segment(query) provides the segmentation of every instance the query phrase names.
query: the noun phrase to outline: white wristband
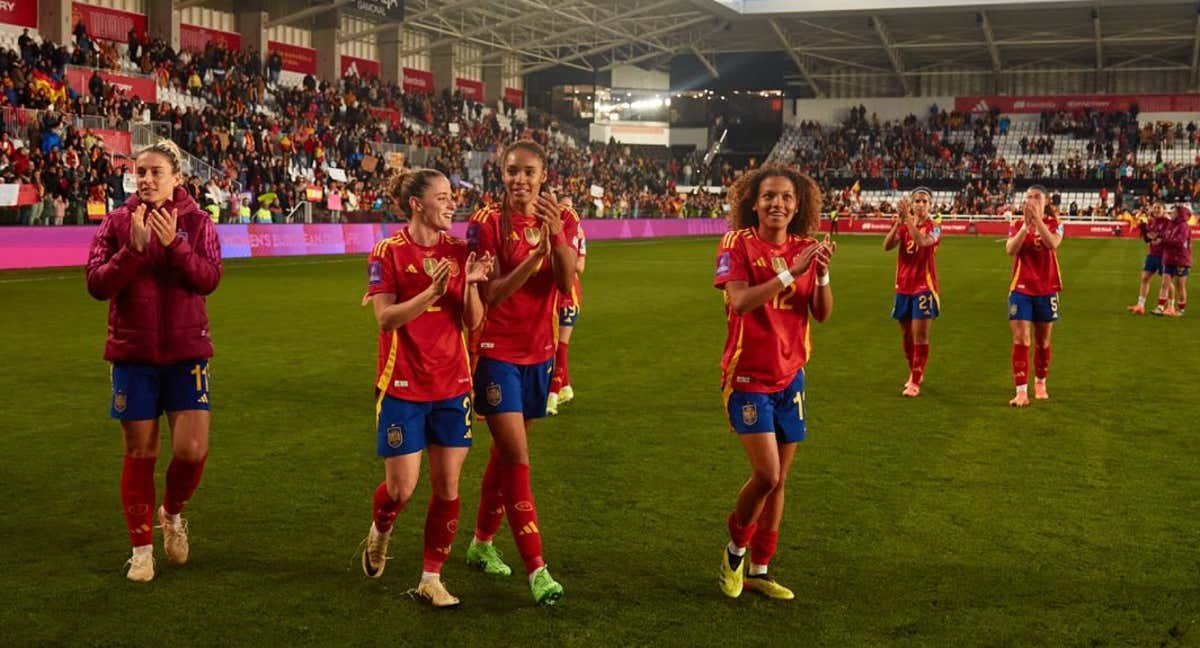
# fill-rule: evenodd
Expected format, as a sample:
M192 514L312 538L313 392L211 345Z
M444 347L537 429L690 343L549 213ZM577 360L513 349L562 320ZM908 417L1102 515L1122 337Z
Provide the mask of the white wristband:
M816 286L828 286L830 283L830 274L828 271L822 276L818 276L816 282Z
M793 276L790 271L786 269L778 273L777 277L780 281L784 288L788 288L795 282L795 278Z

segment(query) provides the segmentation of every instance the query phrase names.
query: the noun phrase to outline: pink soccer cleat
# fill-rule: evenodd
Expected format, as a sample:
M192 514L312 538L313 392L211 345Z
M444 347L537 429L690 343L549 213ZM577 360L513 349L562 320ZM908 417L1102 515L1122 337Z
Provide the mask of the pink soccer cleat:
M1137 315L1141 315L1145 314L1145 309L1143 305L1133 305L1126 308L1131 313Z
M917 384L910 381L905 386L902 395L906 397L913 398L919 396L920 392L920 386Z
M1047 388L1044 382L1035 382L1034 387L1035 399L1040 400L1047 400L1050 398L1048 394Z
M1009 405L1015 407L1029 407L1030 401L1027 392L1019 392L1009 401Z

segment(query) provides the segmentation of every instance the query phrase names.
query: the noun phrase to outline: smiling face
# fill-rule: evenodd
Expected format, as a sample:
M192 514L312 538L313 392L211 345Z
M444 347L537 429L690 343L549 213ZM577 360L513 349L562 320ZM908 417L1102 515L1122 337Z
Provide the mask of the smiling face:
M409 198L410 206L414 219L438 231L449 231L456 206L449 182L444 176L439 175L431 180L421 196L413 196Z
M158 206L170 199L179 183L180 179L178 174L173 171L171 160L165 155L151 150L140 155L136 160L137 194L141 201L153 206Z
M761 228L767 230L786 230L796 212L797 206L797 194L795 186L787 176L772 176L763 179L759 186L757 198L754 205L754 210Z
M502 172L502 179L509 199L515 208L523 208L535 201L537 196L546 177L545 166L540 157L533 152L523 148L516 148L506 155Z

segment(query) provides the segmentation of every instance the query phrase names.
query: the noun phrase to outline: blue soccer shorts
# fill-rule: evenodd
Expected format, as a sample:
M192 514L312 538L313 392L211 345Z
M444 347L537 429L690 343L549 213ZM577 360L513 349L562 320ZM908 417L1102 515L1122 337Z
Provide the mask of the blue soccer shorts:
M805 376L803 368L785 389L772 393L732 391L727 399L727 413L732 429L739 434L774 433L778 443L796 443L804 440L806 432L805 415Z
M526 420L545 417L554 359L531 365L519 365L481 356L478 360L474 374L475 410L482 416L504 413L521 413Z
M1059 298L1058 293L1039 296L1031 296L1011 291L1009 299L1009 321L1054 322L1059 319Z
M431 444L446 447L472 447L471 425L472 407L470 395L465 393L458 396L431 402L417 402L398 399L385 394L381 399L377 420L377 455L385 458L409 454L421 451Z
M936 319L940 313L940 301L934 293L928 291L913 295L895 294L892 318L898 320L925 319Z
M164 412L191 410L210 410L208 359L202 359L163 365L116 362L111 365L112 396L110 404L110 418L133 421L158 419Z

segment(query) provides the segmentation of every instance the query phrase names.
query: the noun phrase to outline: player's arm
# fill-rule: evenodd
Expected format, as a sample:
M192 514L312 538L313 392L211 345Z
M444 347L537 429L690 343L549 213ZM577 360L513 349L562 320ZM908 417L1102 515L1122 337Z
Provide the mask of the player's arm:
M576 253L576 260L575 271L577 275L582 275L584 272L586 264L586 255Z
M149 232L144 222L144 206L140 205L131 216L131 234L129 242L122 246L113 228L111 217L106 217L95 234L86 266L86 283L89 294L97 300L109 300L123 289L134 277L145 259L144 249L148 241Z
M574 235L574 231L567 232L568 227L563 217L563 212L554 199L545 195L539 195L536 207L536 212L544 227L544 239L548 234L550 241L550 252L555 282L560 291L569 293L573 285L576 270L577 256L569 241Z
M506 275L496 276L480 287L481 298L487 307L495 307L513 295L535 274L549 253L550 243L548 237L543 236L538 246L520 263L510 272Z
M1061 234L1057 231L1051 231L1045 223L1044 219L1039 218L1034 220L1034 226L1042 240L1043 244L1051 250L1055 250L1060 245L1062 238Z
M816 283L810 302L810 310L814 319L818 322L825 322L832 313L834 301L830 284L829 266L831 258L836 249L836 244L831 242L828 234L823 242L819 245L825 249L814 256L813 262L816 267Z
M883 245L884 251L890 251L898 246L900 241L900 237L899 235L901 223L898 218L893 218L891 227L885 237Z
M181 273L192 290L201 295L208 295L215 291L221 279L222 271L220 248L217 232L208 217L201 219L198 244L193 247L187 239L176 236L167 248L169 260ZM173 211L172 220L177 220L177 216Z
M744 314L762 306L792 284L796 277L807 271L810 265L823 259L828 260L829 248L826 242L807 246L801 253L792 267L782 272L775 278L751 287L747 281L730 281L724 285L729 300L729 306L736 314Z
M464 265L465 269L465 287L463 307L463 324L469 330L473 330L481 324L486 313L479 286L487 282L493 267L494 258L486 254L479 257L473 252L468 255Z
M442 259L435 268L431 276L432 282L427 288L408 300L396 303L396 293L386 292L375 293L372 297L373 310L380 328L385 331L390 331L398 328L417 318L438 300L446 291L450 274L451 265L449 259Z
M1028 231L1027 223L1023 221L1021 225L1016 232L1011 235L1007 240L1005 249L1007 254L1013 256L1017 254L1021 248L1029 232Z

